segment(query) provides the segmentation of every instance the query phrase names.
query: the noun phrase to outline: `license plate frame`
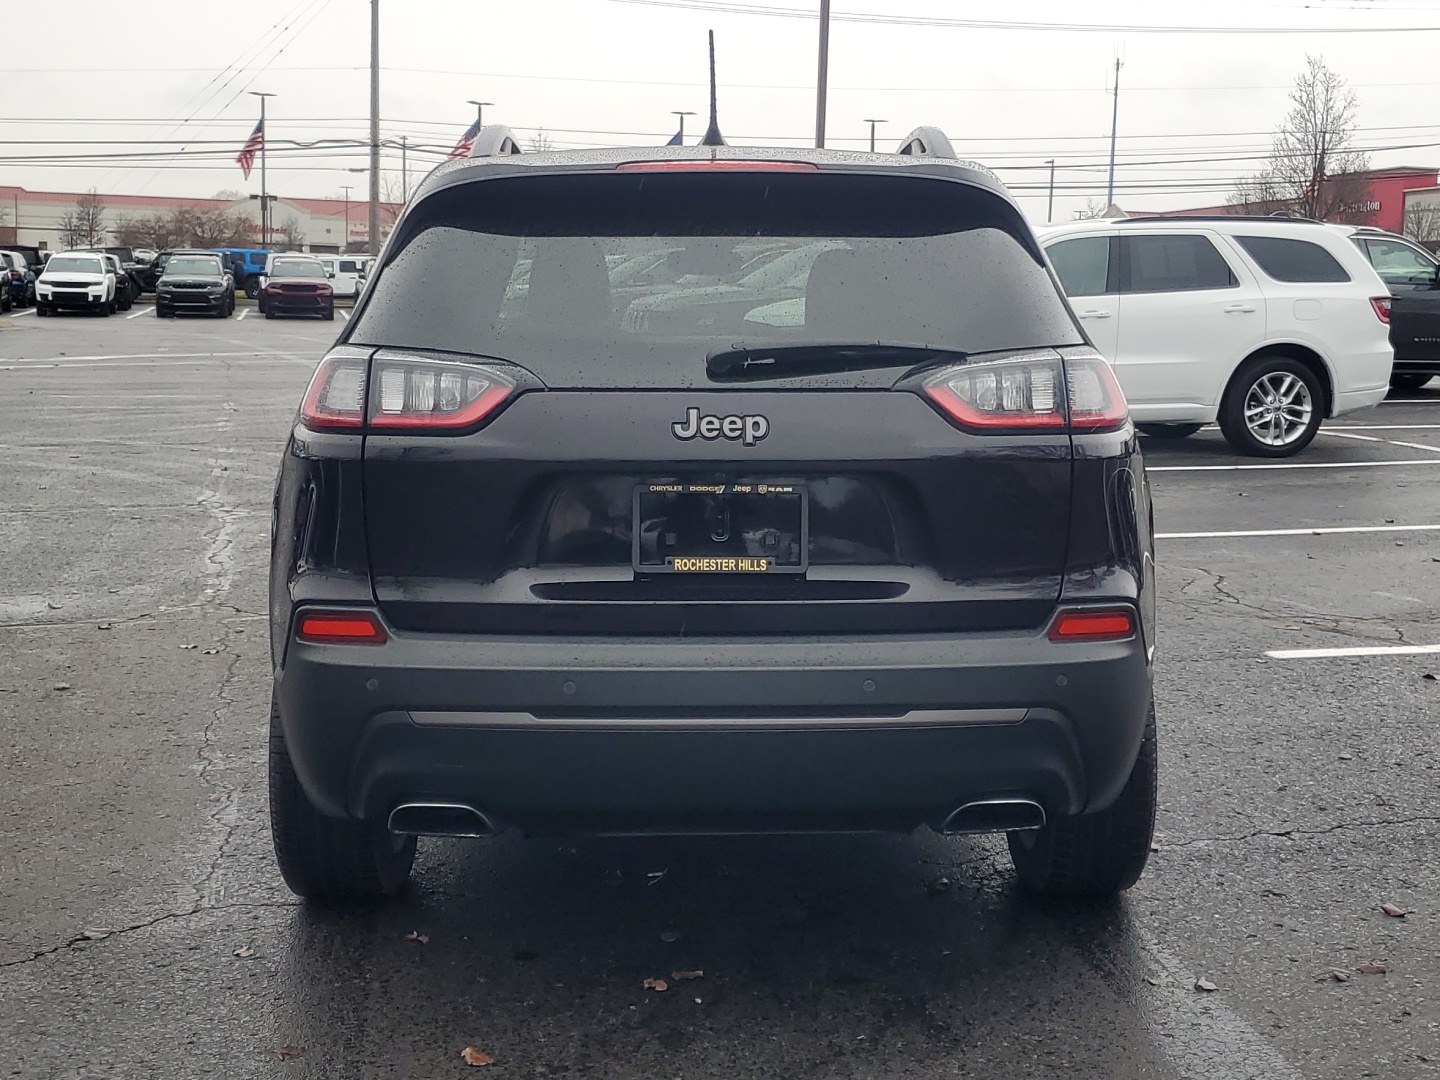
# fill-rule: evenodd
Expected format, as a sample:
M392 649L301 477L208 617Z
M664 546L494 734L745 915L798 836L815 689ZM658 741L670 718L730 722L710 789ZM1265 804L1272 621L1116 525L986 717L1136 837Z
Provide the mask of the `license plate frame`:
M809 561L809 492L803 483L770 479L757 481L702 483L671 481L646 481L634 487L632 509L632 565L636 575L742 576L807 573ZM724 529L714 527L722 517Z

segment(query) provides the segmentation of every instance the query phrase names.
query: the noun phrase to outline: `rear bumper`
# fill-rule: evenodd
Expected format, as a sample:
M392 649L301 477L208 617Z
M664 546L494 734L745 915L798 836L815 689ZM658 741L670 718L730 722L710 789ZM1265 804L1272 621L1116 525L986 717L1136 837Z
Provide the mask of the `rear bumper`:
M1330 413L1332 417L1374 406L1383 401L1389 392L1387 372L1386 383L1375 388L1337 393Z
M469 803L501 823L533 832L637 833L867 830L936 825L963 802L1004 797L1032 798L1054 816L1104 808L1119 794L1138 752L1151 697L1151 671L1142 641L1055 644L1038 632L847 640L511 640L401 633L381 647L291 643L274 685L285 737L301 784L325 814L381 821L400 801L427 800Z

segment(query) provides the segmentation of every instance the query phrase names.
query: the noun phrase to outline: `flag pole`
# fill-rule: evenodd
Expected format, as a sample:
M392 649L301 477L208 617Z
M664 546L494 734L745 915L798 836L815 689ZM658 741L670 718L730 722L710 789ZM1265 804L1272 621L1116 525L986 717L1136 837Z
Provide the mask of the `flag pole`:
M266 98L277 95L272 93L250 91L250 95L260 98L260 122L261 138L260 153L261 193L260 197L261 213L262 247L269 248L271 235L269 202L267 191L266 168L266 156L268 140L268 131L266 125Z
M368 253L373 256L379 252L380 161L379 114L380 93L379 36L380 27L379 0L371 0L371 70L370 93L370 180L368 226Z

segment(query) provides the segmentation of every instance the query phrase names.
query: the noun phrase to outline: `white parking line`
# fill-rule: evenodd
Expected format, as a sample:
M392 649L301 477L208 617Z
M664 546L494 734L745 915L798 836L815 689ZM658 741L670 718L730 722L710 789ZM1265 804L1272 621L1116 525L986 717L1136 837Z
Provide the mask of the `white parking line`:
M1391 646L1279 650L1269 651L1264 654L1269 658L1282 660L1303 659L1319 659L1356 657L1425 655L1440 654L1440 645L1415 645L1411 646Z
M1440 405L1440 398L1414 399L1390 399L1388 398L1377 403L1382 406L1389 405Z
M146 307L126 316L127 321L147 314L154 314L154 307Z
M1429 459L1399 460L1389 461L1272 463L1258 464L1169 466L1146 466L1146 473L1185 472L1247 471L1293 469L1326 469L1391 467L1440 464L1440 457Z
M11 313L11 318L17 318L28 315L33 315L37 313L35 308L31 307L23 310L16 310Z
M1440 447L1426 444L1421 444L1353 433L1322 429L1322 434L1340 438L1377 443L1405 448L1424 450L1440 453Z
M243 321L249 313L250 308L241 309L237 321Z
M348 322L350 318L349 312L341 308L340 312L339 312L343 320Z
M1368 424L1337 424L1323 430L1333 433L1336 429L1348 431L1379 430L1433 430L1440 429L1440 424L1396 424L1392 425Z
M1298 529L1248 530L1199 532L1156 533L1156 539L1246 538L1253 537L1272 537L1372 533L1388 533L1426 531L1440 531L1440 523L1419 525L1396 525L1302 528Z

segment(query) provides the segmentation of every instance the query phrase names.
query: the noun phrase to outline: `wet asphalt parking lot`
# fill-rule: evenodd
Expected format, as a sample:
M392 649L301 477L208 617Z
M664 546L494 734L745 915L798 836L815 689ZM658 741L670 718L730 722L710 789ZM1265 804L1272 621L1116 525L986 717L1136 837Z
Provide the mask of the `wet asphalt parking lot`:
M1204 1080L1440 1077L1440 682L1440 437L1440 385L1333 423L1298 461L1266 464L1234 456L1214 429L1177 444L1146 443L1159 528L1161 800L1156 851L1142 883L1117 904L1037 904L1016 891L1001 840L907 836L667 840L422 842L412 893L392 908L350 916L307 912L282 886L270 855L264 761L269 672L264 619L271 487L281 445L309 373L340 322L156 320L147 304L127 318L0 316L0 1077L447 1077L468 1074L461 1050L482 1048L499 1077L713 1078L1148 1077Z

